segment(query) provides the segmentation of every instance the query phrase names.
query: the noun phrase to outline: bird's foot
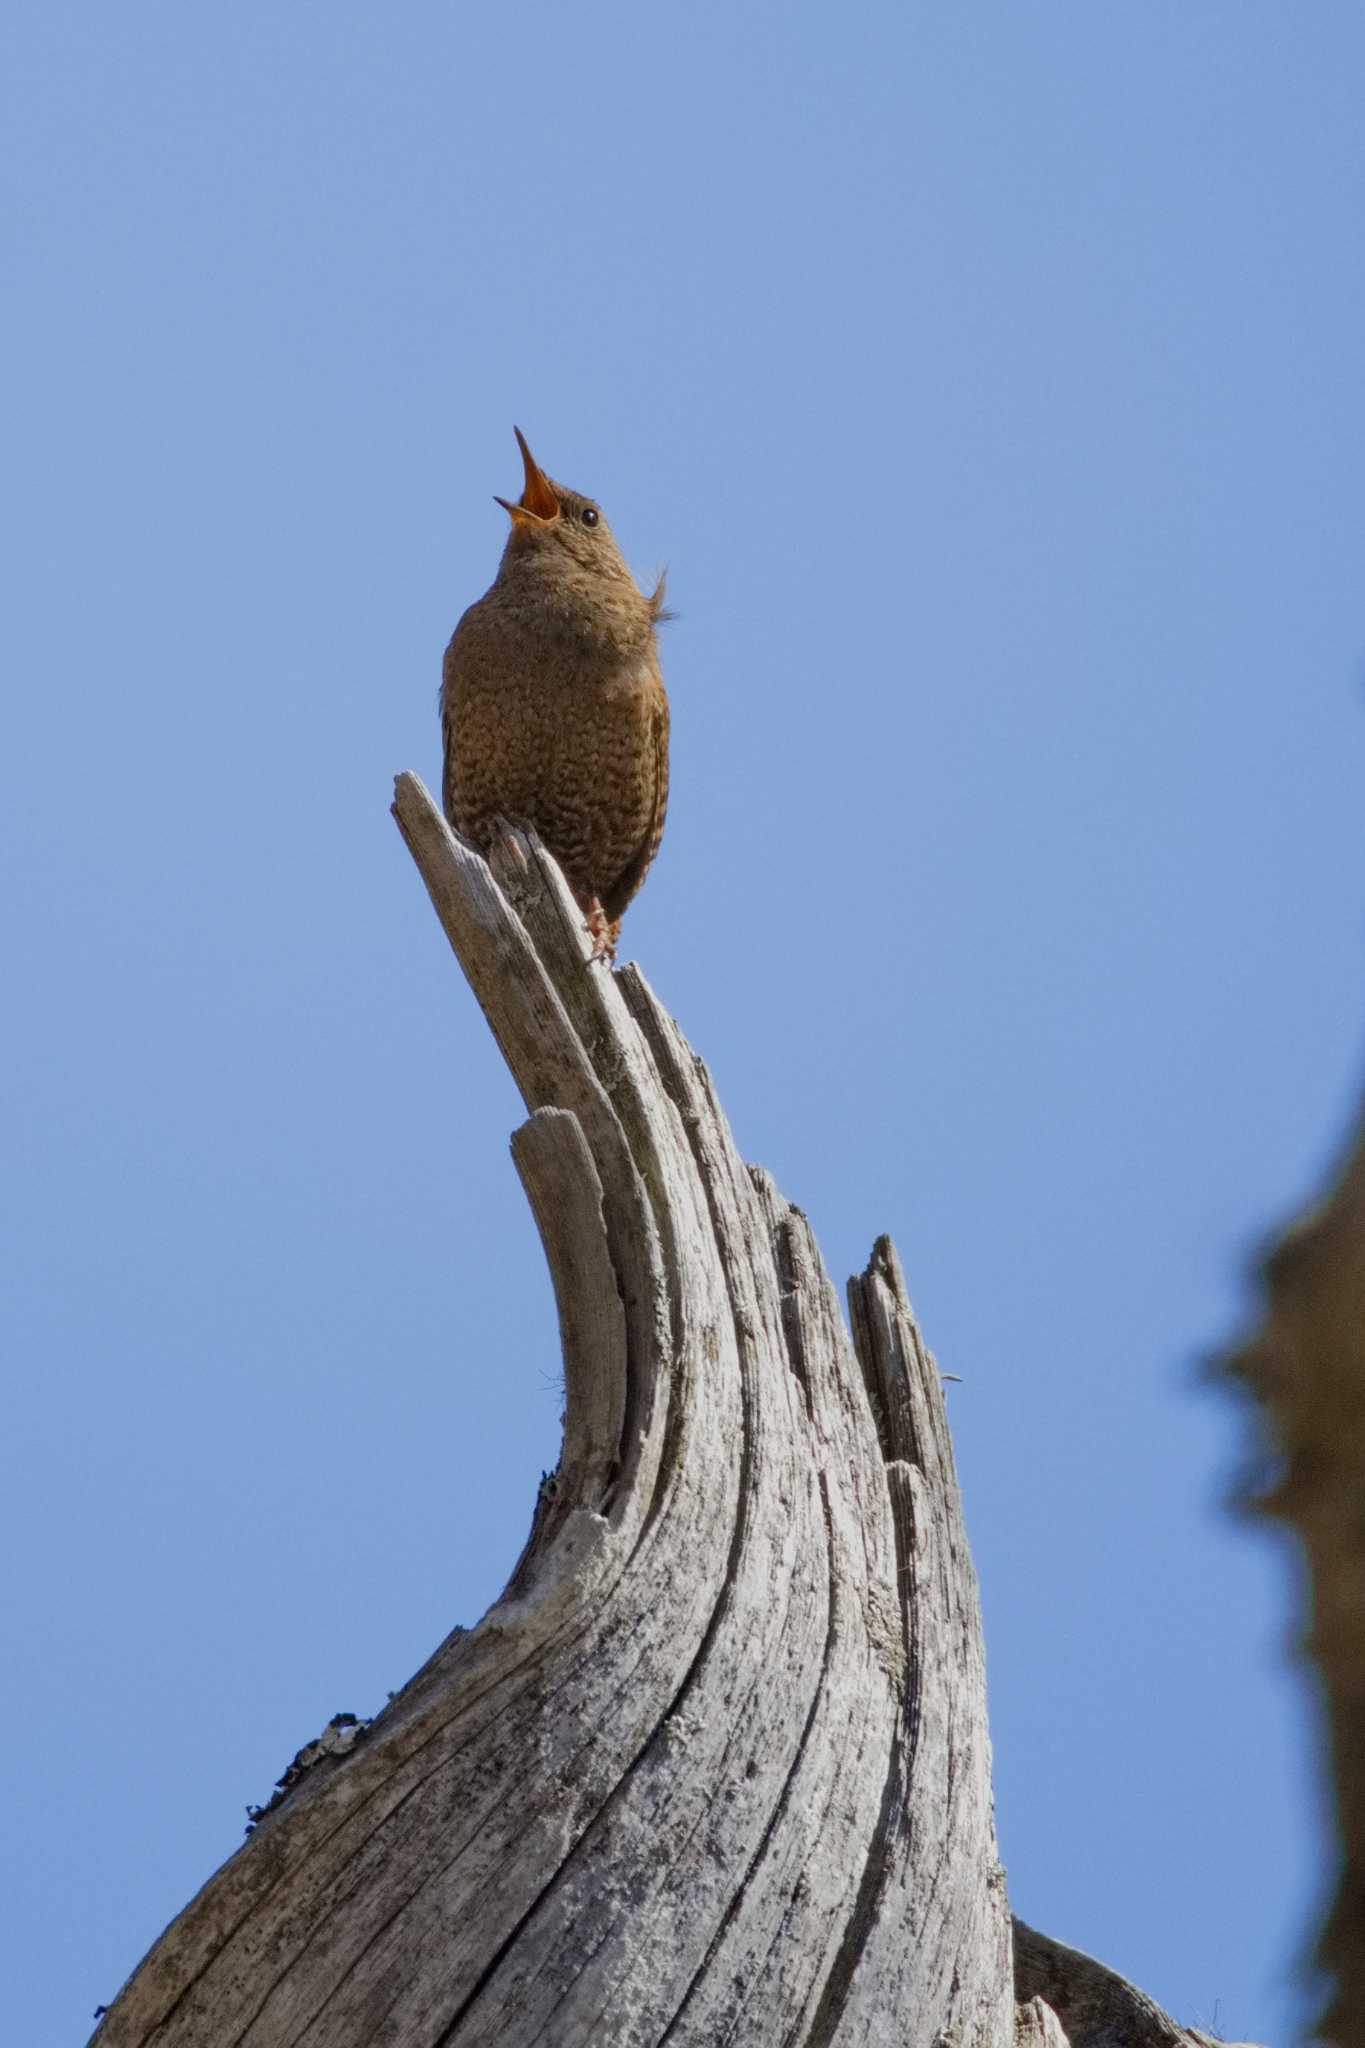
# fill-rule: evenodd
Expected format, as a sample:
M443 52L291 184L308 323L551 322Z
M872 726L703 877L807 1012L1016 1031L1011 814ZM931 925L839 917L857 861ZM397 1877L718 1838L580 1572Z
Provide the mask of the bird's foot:
M599 899L593 896L579 902L586 914L585 931L593 943L588 965L603 963L609 966L614 964L621 920L609 920Z
M530 828L500 815L493 820L491 841L488 852L496 848L502 857L524 874L528 868L526 841Z

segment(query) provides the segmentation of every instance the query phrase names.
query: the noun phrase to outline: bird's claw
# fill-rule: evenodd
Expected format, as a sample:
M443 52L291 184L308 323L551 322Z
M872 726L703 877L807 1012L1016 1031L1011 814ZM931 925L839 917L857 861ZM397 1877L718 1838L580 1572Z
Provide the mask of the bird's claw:
M586 913L585 932L593 943L588 962L589 966L601 963L611 966L615 962L617 940L619 935L619 921L609 921L599 899L593 898L583 907Z
M527 843L529 828L500 815L494 819L492 829L492 842L502 856L523 873L528 870Z

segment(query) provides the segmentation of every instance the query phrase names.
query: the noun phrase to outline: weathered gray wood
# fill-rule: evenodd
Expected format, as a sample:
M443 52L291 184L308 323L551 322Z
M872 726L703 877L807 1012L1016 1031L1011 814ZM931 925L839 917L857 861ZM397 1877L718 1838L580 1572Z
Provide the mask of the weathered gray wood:
M534 1537L543 1550L574 1504L604 1505L616 1475L625 1421L624 1402L628 1376L625 1315L607 1242L601 1183L577 1119L565 1110L542 1107L513 1136L512 1151L544 1244L555 1288L566 1383L564 1442L549 1509L538 1520Z
M1303 1645L1320 1674L1340 1853L1334 1895L1317 1943L1316 1957L1331 1987L1317 2033L1340 2048L1365 2048L1365 1118L1364 1113L1327 1195L1286 1229L1263 1261L1264 1309L1259 1325L1228 1364L1260 1402L1264 1434L1247 1502L1290 1525L1302 1543L1307 1565L1308 1610L1303 1620Z
M1016 2048L1069 2048L1067 2037L1056 2015L1043 1999L1036 1997L1017 2007Z
M1020 2004L1020 2038L1053 2044L1058 2029L1071 2048L1215 2048L1214 2038L1197 2029L1182 2027L1144 1993L1097 1960L1037 1932L1016 1917L1014 1924L1016 1988ZM1216 2048L1247 2048L1247 2044L1218 2043Z
M160 1939L103 2022L104 2048L518 2048L626 2043L1007 2048L1017 2027L1010 1918L995 1845L980 1620L939 1377L918 1333L894 1251L884 1239L850 1290L851 1340L805 1218L739 1156L707 1072L637 971L589 968L581 918L555 866L535 843L510 832L490 864L452 835L419 781L400 777L394 811L438 914L531 1112L512 1144L554 1278L565 1357L565 1451L506 1592L473 1631L456 1631L350 1748L321 1743L239 1850ZM1058 2019L1029 2006L1019 2029L1062 2048Z

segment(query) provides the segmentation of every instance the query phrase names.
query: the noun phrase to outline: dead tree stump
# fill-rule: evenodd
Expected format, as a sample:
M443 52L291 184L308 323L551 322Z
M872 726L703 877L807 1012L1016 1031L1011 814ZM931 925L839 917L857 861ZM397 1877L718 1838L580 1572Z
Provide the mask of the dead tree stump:
M102 2022L100 2048L571 2048L571 2044L1006 2048L1019 2039L1088 2048L1194 2040L1111 1973L1021 1928L1018 2011L1011 1920L995 1839L980 1616L939 1377L914 1320L896 1254L885 1238L849 1289L851 1339L804 1215L739 1157L708 1073L636 969L588 969L580 917L554 865L536 844L511 833L491 866L451 833L419 781L401 776L394 811L435 907L531 1112L512 1143L555 1282L567 1384L563 1453L506 1592L474 1629L454 1632L371 1725L334 1728L301 1756L249 1838L164 1934Z

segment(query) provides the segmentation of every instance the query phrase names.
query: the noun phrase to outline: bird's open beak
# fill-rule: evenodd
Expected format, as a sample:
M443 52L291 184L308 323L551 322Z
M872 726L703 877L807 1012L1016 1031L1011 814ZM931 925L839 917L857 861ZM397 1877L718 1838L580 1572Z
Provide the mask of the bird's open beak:
M560 516L560 506L552 486L535 461L520 428L513 428L523 457L525 482L520 501L515 504L501 497L494 498L510 515L515 525L542 528L553 524Z

